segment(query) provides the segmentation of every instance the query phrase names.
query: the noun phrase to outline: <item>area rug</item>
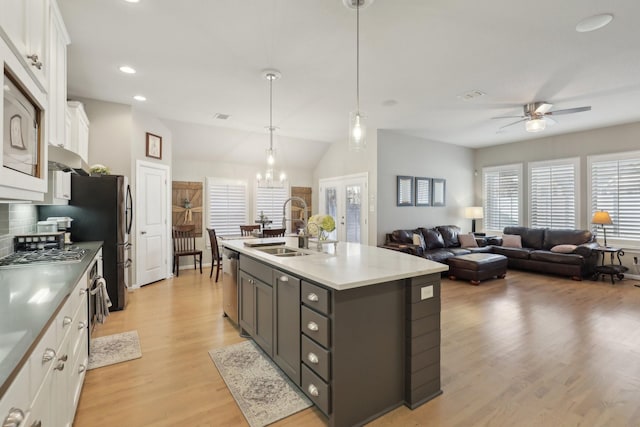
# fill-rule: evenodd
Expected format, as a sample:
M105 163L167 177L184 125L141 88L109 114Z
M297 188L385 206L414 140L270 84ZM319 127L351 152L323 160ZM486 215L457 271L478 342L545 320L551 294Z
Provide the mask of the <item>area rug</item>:
M88 370L94 369L110 365L135 359L142 357L138 334L136 330L127 332L91 339L90 354L88 365Z
M249 340L244 342L208 351L211 357L246 419L251 427L258 427L265 426L307 408L312 406L312 402L303 394L253 341Z

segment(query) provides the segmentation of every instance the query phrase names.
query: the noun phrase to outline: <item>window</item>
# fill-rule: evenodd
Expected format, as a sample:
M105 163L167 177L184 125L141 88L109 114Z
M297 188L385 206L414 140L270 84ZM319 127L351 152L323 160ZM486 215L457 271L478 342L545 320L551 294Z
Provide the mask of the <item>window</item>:
M247 185L246 181L217 178L207 178L208 214L208 228L212 228L216 230L216 235L221 236L240 235L240 225L244 225L248 223L247 206Z
M501 230L507 226L515 226L521 224L521 205L522 171L522 164L517 164L494 167L483 168L483 188L484 230Z
M283 188L273 187L263 188L258 186L256 189L256 218L259 218L261 212L272 221L271 228L281 228L283 219L283 204L289 197L289 188L287 184Z
M579 158L572 158L553 161L535 162L529 164L529 205L530 213L529 217L530 227L545 228L563 228L576 229L578 222L578 195Z
M640 152L629 152L610 155L592 156L588 158L590 178L590 218L596 210L604 210L609 212L613 225L607 227L608 236L624 239L640 240Z

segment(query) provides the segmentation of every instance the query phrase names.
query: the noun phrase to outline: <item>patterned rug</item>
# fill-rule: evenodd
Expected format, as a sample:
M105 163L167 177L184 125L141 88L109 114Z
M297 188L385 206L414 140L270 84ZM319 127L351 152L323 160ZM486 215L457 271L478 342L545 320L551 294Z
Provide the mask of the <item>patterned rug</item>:
M209 351L209 354L248 422L251 427L258 427L265 426L309 407L313 404L266 355L249 339L248 341Z
M95 338L91 340L91 352L88 365L88 370L99 368L105 366L135 359L142 357L138 334L136 330L127 332Z

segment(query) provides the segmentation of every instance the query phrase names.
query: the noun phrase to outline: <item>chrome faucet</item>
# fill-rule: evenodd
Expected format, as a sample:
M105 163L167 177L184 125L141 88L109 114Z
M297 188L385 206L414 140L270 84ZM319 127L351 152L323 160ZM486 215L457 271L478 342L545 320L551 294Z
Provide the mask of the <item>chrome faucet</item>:
M308 220L307 211L307 205L304 199L300 197L294 196L287 199L283 204L283 214L282 227L286 229L286 221L292 221L293 226L293 221L297 220L292 218L288 219L286 217L286 206L288 202L293 201L297 201L301 203L303 207L303 232L306 237L307 233L307 225Z

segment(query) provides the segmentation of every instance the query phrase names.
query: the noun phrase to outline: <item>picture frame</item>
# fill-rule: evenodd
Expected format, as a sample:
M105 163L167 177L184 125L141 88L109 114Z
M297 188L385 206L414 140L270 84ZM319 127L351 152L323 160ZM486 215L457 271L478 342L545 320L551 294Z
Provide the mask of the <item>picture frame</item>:
M146 156L152 158L158 159L162 159L162 137L148 132L146 134Z
M438 178L432 178L432 189L431 193L432 193L431 205L435 207L446 206L446 180Z
M414 180L412 176L397 176L397 206L413 206L414 202Z
M415 177L415 206L431 206L431 178L421 177Z

